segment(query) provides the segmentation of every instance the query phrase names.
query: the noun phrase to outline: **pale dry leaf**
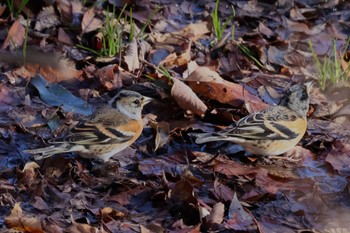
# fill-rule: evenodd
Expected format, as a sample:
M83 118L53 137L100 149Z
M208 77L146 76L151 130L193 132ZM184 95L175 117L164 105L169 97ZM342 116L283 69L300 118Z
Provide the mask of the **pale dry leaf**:
M57 26L61 23L55 11L53 6L49 6L47 7L43 7L43 8L39 13L36 20L35 29L37 31L41 31L45 29Z
M217 202L219 203L214 204L213 208L210 214L207 218L208 222L216 224L221 224L224 218L225 207L223 203L221 202Z
M95 17L95 9L93 8L91 8L85 12L83 17L82 24L82 32L85 33L96 30L101 28L103 24L103 21Z
M133 39L130 43L126 52L125 57L124 55L124 60L128 67L128 70L132 72L140 68L140 64L138 54L138 47L137 42L135 38L133 38Z
M23 45L24 40L25 36L25 29L21 23L20 22L20 18L13 23L3 44L1 49L5 49L9 47L12 51L13 50L18 47Z
M194 42L196 41L204 35L211 32L209 28L208 22L200 22L202 23L190 24L184 28L176 32L163 34L155 32L152 33L151 38L154 42L164 44L180 44L184 42L185 41L190 41Z
M196 114L203 117L207 109L207 107L198 97L192 90L192 89L185 84L179 80L175 79L173 79L174 83L171 90L171 94L174 98L180 107L185 110L189 110Z
M145 60L146 54L148 54L151 49L151 45L147 42L143 40L140 41L140 46L139 59L141 60Z

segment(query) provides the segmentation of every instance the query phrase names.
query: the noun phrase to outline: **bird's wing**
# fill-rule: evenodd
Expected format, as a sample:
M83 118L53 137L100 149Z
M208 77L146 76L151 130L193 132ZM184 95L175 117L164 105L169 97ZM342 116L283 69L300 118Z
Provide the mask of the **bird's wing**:
M255 113L243 118L236 123L236 127L217 133L220 135L228 137L240 138L248 140L266 139L277 140L282 140L295 138L299 136L299 133L295 130L298 125L303 123L303 119L297 116L296 113L284 107L278 106L274 106L273 108L269 108Z
M99 114L95 115L89 120L80 122L73 128L71 130L68 135L63 138L59 139L51 140L50 143L61 143L64 141L75 144L83 145L100 144L106 144L121 143L126 142L133 139L137 133L138 129L140 126L138 121L134 120L129 121L125 120L121 121L120 118L125 119L125 116L121 116L115 113L109 115L102 112Z

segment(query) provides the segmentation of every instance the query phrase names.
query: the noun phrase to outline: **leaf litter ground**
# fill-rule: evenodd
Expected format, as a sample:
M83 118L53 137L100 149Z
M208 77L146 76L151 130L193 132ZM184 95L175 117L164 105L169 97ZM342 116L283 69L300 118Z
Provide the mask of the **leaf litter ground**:
M135 32L139 33L145 24L146 29L131 41L126 40L131 32L130 21L124 20L121 54L110 57L96 56L101 50L106 9L115 7L118 14L124 5L125 1L110 1L101 5L60 0L53 6L47 6L43 1L35 5L28 3L16 19L6 6L0 6L1 77L0 90L0 168L1 231L16 229L23 232L233 232L287 232L304 231L327 232L349 232L349 194L350 154L348 120L349 111L348 82L331 85L323 92L316 87L312 92L308 132L293 153L300 158L299 163L280 161L267 161L262 158L250 156L239 146L222 142L198 146L188 134L195 131L212 132L223 128L243 116L277 102L284 90L294 82L302 82L306 79L317 79L314 62L307 40L311 40L318 56L328 56L331 40L336 38L338 48L344 48L348 34L349 3L342 1L314 1L274 2L240 1L233 3L236 14L226 31L234 27L234 40L228 39L216 46L209 43L215 39L209 15L215 7L215 1L194 2L190 1L141 1L126 7L125 16L133 16ZM91 109L107 102L119 88L129 88L156 99L144 111L145 130L138 141L106 164L100 164L71 154L59 155L40 161L34 161L23 149L42 147L50 139L64 134L69 127L90 113ZM231 1L220 1L218 10L223 20L232 16ZM13 1L18 10L20 1ZM25 43L29 47L25 50L21 49ZM250 57L258 58L259 64Z

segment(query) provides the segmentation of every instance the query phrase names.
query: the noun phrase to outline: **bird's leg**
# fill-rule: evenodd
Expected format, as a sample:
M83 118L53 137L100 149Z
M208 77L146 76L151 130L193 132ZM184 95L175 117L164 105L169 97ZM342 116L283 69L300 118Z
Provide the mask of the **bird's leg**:
M302 159L302 157L298 156L298 155L294 149L293 149L289 151L280 156L268 156L268 159L273 159L282 161L286 161L294 163L299 163Z

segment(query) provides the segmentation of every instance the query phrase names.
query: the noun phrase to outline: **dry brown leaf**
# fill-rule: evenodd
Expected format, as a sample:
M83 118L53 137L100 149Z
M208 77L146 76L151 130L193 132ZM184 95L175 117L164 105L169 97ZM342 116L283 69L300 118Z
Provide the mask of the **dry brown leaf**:
M6 9L7 8L5 4L3 6L1 3L0 8L0 18L5 11Z
M138 54L138 47L137 42L135 38L133 38L133 39L130 43L126 52L125 57L124 55L124 60L128 67L128 70L132 72L140 68L140 64Z
M62 43L67 45L71 45L73 46L74 44L73 40L70 38L69 34L65 32L62 28L59 28L58 33L58 41Z
M35 29L37 31L41 31L45 29L60 25L61 22L60 21L55 11L53 6L49 6L47 7L43 7L43 8L39 13L36 20Z
M310 28L309 27L306 23L296 22L292 21L285 17L283 17L283 23L287 29L293 32L300 32L304 33L308 35L316 35L323 31L326 25L327 24L321 24L314 26Z
M125 213L121 212L110 207L105 207L101 209L100 210L98 214L101 218L104 223L108 223L109 222L113 219L123 218L125 217Z
M192 89L185 84L179 80L173 78L174 82L174 83L171 90L171 94L174 98L180 107L185 110L189 110L196 114L203 117L207 109L207 107L198 97L192 90Z
M268 105L264 103L257 97L251 94L247 91L241 85L231 82L222 79L218 73L209 69L208 67L199 67L198 69L191 73L191 75L187 78L188 84L194 92L198 94L217 101L223 103L229 104L236 107L240 107L245 101L254 106L253 110L260 110L266 108Z
M191 40L188 44L187 42L187 47L185 51L179 55L178 56L175 52L170 54L162 61L158 64L161 66L169 67L170 66L180 66L188 64L191 60L191 44L192 46Z
M181 30L176 32L163 34L154 32L151 36L151 39L155 41L153 42L164 44L180 44L184 42L185 41L190 41L194 42L196 41L204 35L211 32L210 28L209 30L208 22L200 22L202 23L190 24Z
M242 231L252 231L252 232L256 231L256 224L252 215L248 210L245 210L240 202L237 197L237 194L235 193L232 199L229 210L228 216L229 218L226 223L229 228L233 230Z
M24 185L28 185L30 186L34 181L38 173L38 171L37 171L40 167L37 163L33 162L30 162L26 164L21 172L21 178L19 179L20 183Z
M103 21L97 18L95 18L95 10L94 8L90 8L89 10L85 12L83 17L82 24L82 32L85 33L96 30L101 28L103 24Z
M5 223L7 227L8 228L23 232L32 233L44 233L41 223L39 219L35 217L29 217L24 215L19 203L16 203L14 207L11 212L10 216L6 217L5 219Z
M213 224L221 224L224 218L225 207L223 203L221 202L217 202L219 203L215 203L211 212L209 216L207 216L208 223L209 222Z
M349 175L350 173L350 144L337 141L339 142L335 142L332 148L329 152L326 158L326 161L330 164L331 164L333 168L339 172L340 174L344 174Z
M101 83L107 90L111 90L122 87L123 85L121 79L119 75L118 65L111 64L101 68L95 71L95 74L99 79Z
M67 229L67 232L74 233L106 233L106 231L105 231L102 226L101 229L99 229L96 227L91 226L87 224L83 224L72 221L73 222L71 226Z
M6 48L10 47L11 50L13 50L23 45L24 40L25 36L25 29L21 23L19 18L13 23L3 44L2 47L2 49L6 49Z
M56 2L57 8L60 14L61 20L64 25L70 25L72 21L72 2L68 0L56 0Z

